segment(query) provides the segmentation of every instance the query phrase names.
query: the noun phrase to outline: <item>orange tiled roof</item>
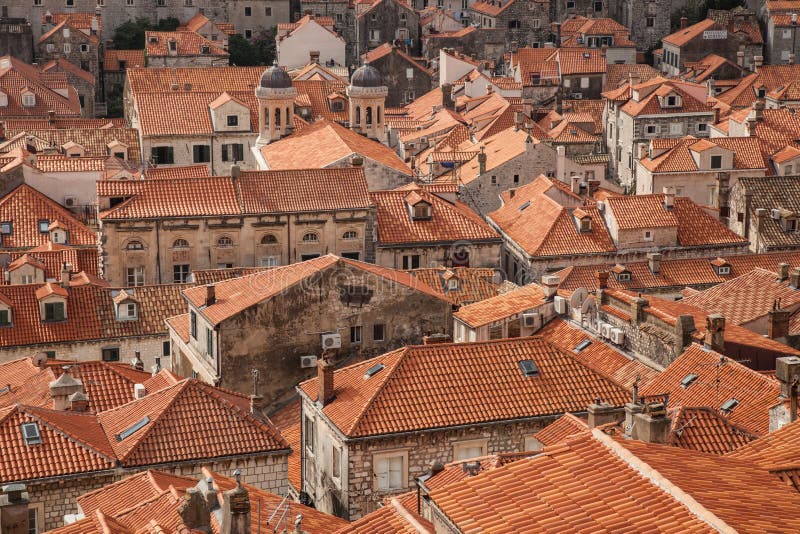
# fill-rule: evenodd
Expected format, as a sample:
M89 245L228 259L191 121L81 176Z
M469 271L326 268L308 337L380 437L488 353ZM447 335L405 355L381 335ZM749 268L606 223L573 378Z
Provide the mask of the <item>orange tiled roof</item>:
M618 89L603 93L603 97L615 100L619 99L626 101L620 108L622 112L634 117L645 115L659 115L692 113L707 114L712 114L712 106L707 100L707 87L701 84L697 84L685 81L668 79L661 77L656 77L632 87L624 85ZM660 99L669 95L673 94L680 97L680 106L670 107L663 106ZM635 100L633 96L634 91L639 94L639 99Z
M180 492L196 485L197 480L192 478L153 470L148 470L132 475L114 483L84 494L75 499L85 516L91 516L98 510L110 513L126 510L133 507L132 498L140 500L135 502L148 501L159 496L171 486Z
M794 213L800 213L800 179L796 176L770 176L756 178L750 177L740 177L740 188L752 197L750 205L751 215L755 221L755 210L759 208L772 209L782 209ZM800 242L800 235L794 232L786 232L783 228L780 221L767 216L762 223L759 238L763 246L767 248L796 248Z
M135 162L140 161L140 149L138 131L133 128L112 127L104 128L32 129L16 130L6 127L5 133L7 140L0 145L0 153L7 153L19 148L25 148L29 145L35 148L40 152L52 147L61 148L70 141L79 145L83 148L85 157L100 157L105 158L111 155L109 145L115 142L123 144L127 147L126 154L128 161Z
M11 56L0 56L0 90L8 96L8 104L3 110L4 117L46 117L49 111L53 111L57 117L80 117L80 105L77 94L72 86L68 84L65 73L44 73L35 67L24 63ZM22 106L22 93L24 89L33 93L35 97L35 106ZM57 90L66 90L67 96L62 95Z
M723 137L699 140L690 135L680 140L676 140L673 146L655 157L651 158L647 157L640 160L641 164L651 172L695 172L701 170L691 154L692 150L699 153L701 148L708 149L717 146L734 152L733 168L737 170L764 170L768 173L772 173L768 160L767 150L758 137Z
M670 438L670 445L682 448L713 454L724 454L740 447L756 439L753 434L731 423L721 414L712 408L706 407L694 408L681 406L670 413L672 420L672 426Z
M730 422L756 435L765 435L769 429L769 409L779 402L779 384L774 378L761 374L715 352L705 350L698 345L692 344L660 374L641 388L640 393L645 396L669 393L669 406L692 407L708 407L717 411L728 399L735 398L740 402L727 416ZM692 384L685 388L681 386L681 381L690 374L694 374L698 377Z
M663 42L676 46L681 47L686 45L703 34L703 32L711 30L726 30L730 33L744 33L749 36L751 44L759 44L763 43L763 38L757 23L746 22L740 23L735 23L731 17L730 21L718 21L708 18L662 38Z
M800 423L796 421L788 424L779 429L745 445L729 453L729 457L748 462L768 470L790 484L796 489L800 489L798 485L797 468L800 461L798 454L800 442Z
M373 512L366 515L335 532L334 534L409 534L430 533L434 532L434 524L420 516L415 508L410 509L401 502L399 498L390 498L384 506Z
M3 249L12 249L31 248L50 242L49 233L43 233L39 231L39 221L45 220L52 221L57 219L67 226L68 234L68 244L75 246L91 246L96 247L98 237L79 221L67 210L51 199L24 183L13 190L0 199L0 220L12 222L12 234L2 235L1 245Z
M86 19L81 20L77 17L70 13L62 13L59 22L53 21L54 26L50 29L42 34L36 45L41 45L49 40L56 34L65 30L72 30L76 35L81 37L86 41L93 43L99 43L99 39L97 34L91 33L90 22ZM88 13L76 13L75 15L91 15ZM97 17L99 23L100 17Z
M628 396L627 392L608 378L579 363L568 353L538 337L522 338L465 344L439 344L407 347L334 371L334 399L322 409L327 418L347 437L361 437L530 417L556 415L571 411L581 411L597 397L614 404L624 403ZM520 370L518 361L531 358L539 370L538 376L526 377ZM301 393L312 399L317 399L317 381L313 379L300 384ZM385 367L368 379L364 379L367 369L381 363Z
M288 481L296 491L300 491L302 487L301 456L301 431L300 427L301 407L299 397L270 416L271 421L287 441L292 450L288 459Z
M390 43L385 43L363 54L364 61L371 63L375 62L382 58L391 54L395 54L414 68L431 77L431 71L399 48L394 46Z
M96 85L97 80L92 73L82 69L77 65L63 58L59 58L48 62L41 66L40 68L42 72L65 72L68 76L71 75L82 79L93 86Z
M568 412L561 417L535 434L534 437L545 446L555 445L561 443L578 434L587 434L589 430L586 420L573 415Z
M453 316L472 328L476 328L509 318L531 309L535 308L545 303L546 299L541 287L535 284L531 284L492 297L485 300L462 306Z
M356 154L377 162L395 171L410 175L411 171L407 164L392 150L383 144L360 135L334 122L326 120L320 120L297 133L263 147L261 152L269 168L277 170L304 168L321 168L340 163L344 159ZM305 154L301 160L295 157L299 153Z
M172 55L168 47L169 42L174 41L177 47L176 56L195 56L203 55L221 57L225 57L230 56L228 52L211 41L205 38L193 31L173 31L169 32L151 31L146 31L145 52L147 57L164 56L168 56ZM207 48L208 52L203 52L203 48Z
M266 270L250 275L222 281L215 284L216 302L209 306L205 306L206 289L202 286L188 289L183 293L187 300L200 310L200 312L211 324L216 325L252 306L269 299L283 290L311 276L331 268L347 268L369 272L386 279L419 291L442 300L448 300L439 293L405 272L394 270L328 254L311 260Z
M126 50L106 49L104 56L103 70L107 72L116 72L122 70L121 63L124 63L126 68L139 67L146 67L144 50Z
M436 268L426 268L411 270L409 273L459 306L483 300L497 295L499 288L499 284L495 282L498 273L493 269L486 268L452 267L440 267ZM447 281L454 277L459 281L456 288L450 288Z
M377 209L377 247L389 245L404 244L432 245L458 241L468 241L472 243L489 242L500 242L500 237L489 225L467 206L459 202L451 203L432 193L418 187L413 193L419 197L417 201L423 201L430 205L430 218L423 220L412 219L408 198L410 194L407 190L378 191L369 194Z
M197 164L195 165L159 167L148 167L145 171L145 177L148 179L181 179L185 178L210 177L209 167L204 164Z

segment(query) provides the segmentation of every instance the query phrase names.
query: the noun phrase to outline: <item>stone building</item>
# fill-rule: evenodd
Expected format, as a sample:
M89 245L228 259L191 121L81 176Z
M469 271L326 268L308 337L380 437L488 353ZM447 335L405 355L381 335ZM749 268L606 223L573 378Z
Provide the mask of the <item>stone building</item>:
M188 313L170 320L171 337L176 353L174 368L180 374L193 374L206 381L241 391L249 390L251 368L259 368L266 379L262 391L268 405L290 392L294 384L313 373L318 358L368 357L409 343L420 343L425 335L449 333L451 301L407 273L330 255L318 258L186 290L184 294L188 304Z
M651 50L659 46L661 39L671 32L671 15L675 6L674 0L617 0L608 4L608 17L620 23L630 29L630 39L637 44L637 49L641 51ZM569 3L571 0L561 0Z
M770 2L763 5L763 16L766 31L764 47L764 59L767 64L775 65L787 63L792 63L794 59L800 57L800 41L798 37L798 23L796 9L792 4L782 4L778 2Z
M5 18L0 18L0 55L9 55L18 58L19 60L29 64L33 62L33 47L32 30L31 25L26 18Z
M127 68L146 67L144 50L121 50L109 49L104 52L103 71L103 81L104 99L116 93L121 94L125 85L126 73Z
M68 117L81 117L81 108L77 93L69 84L64 73L52 73L46 76L36 67L26 64L14 57L7 55L0 58L0 69L4 74L0 78L0 113L5 120L17 118L22 119L58 119Z
M510 47L513 42L519 46L538 47L552 40L549 24L551 13L551 5L549 1L535 0L482 0L473 3L470 7L470 21L482 28L495 29L501 29L505 30L506 47Z
M386 107L401 107L411 102L420 96L429 92L435 82L431 71L404 52L401 48L389 43L385 43L365 54L364 60L381 73L384 83L389 89L386 99Z
M144 284L185 283L193 269L287 265L331 253L355 259L373 259L372 238L372 206L362 168L349 168L238 172L234 167L232 177L205 177L139 181L135 182L109 181L98 182L101 230L103 237L103 270L105 278L113 284L126 287ZM195 200L188 207L183 200L190 197Z
M337 370L327 361L319 361L317 378L302 383L298 388L302 401L302 489L320 510L354 520L377 509L382 499L414 490L416 477L424 475L431 464L470 459L489 454L533 449L533 435L565 412L581 413L598 397L617 407L626 401L630 393L600 371L577 363L573 354L537 337L468 344L433 344L407 347ZM402 416L396 407L398 390L403 392ZM500 387L506 393L502 401L491 393Z
M730 187L727 200L722 199L720 204L721 210L727 207L729 228L750 241L750 251L758 253L796 250L800 244L800 235L798 225L800 190L800 175L783 176L742 177Z
M147 31L145 35L145 52L147 67L211 67L228 65L229 53L219 44L215 43L192 31L181 31L165 32Z
M409 186L398 190L373 192L369 195L376 207L376 229L375 234L376 264L402 270L442 266L451 267L498 267L502 241L501 237L468 206L458 201L450 201L416 186Z
M64 515L78 513L76 497L135 473L151 469L160 469L172 475L203 477L203 468L226 472L236 469L254 486L277 493L285 492L287 485L287 459L290 449L285 440L258 408L258 397L253 402L245 395L220 390L193 379L183 379L164 370L153 374L126 365L106 366L98 363L74 365L69 372L53 367L39 368L26 358L2 365L2 373L10 382L10 394L3 396L2 441L3 454L0 461L6 484L25 483L28 496L27 515L34 523L29 531L40 532L62 526ZM176 447L174 441L176 433L181 436L181 447ZM232 435L247 435L247 439L230 440ZM60 458L58 463L47 458Z
M99 112L96 109L96 101L98 100L99 80L91 73L83 69L74 63L64 59L52 60L41 66L42 72L49 73L59 72L64 74L69 84L74 88L77 93L81 109L81 116L89 118L93 117Z
M471 57L484 58L497 64L502 63L506 45L506 28L494 28L476 27L471 25L460 30L426 35L423 39L422 56L432 61L439 57L442 49L457 50Z
M416 56L421 48L419 15L411 6L399 0L379 0L371 4L356 4L356 26L348 29L344 34L347 44L347 60L349 65L357 63L361 55L385 43L392 43L400 47L411 56Z

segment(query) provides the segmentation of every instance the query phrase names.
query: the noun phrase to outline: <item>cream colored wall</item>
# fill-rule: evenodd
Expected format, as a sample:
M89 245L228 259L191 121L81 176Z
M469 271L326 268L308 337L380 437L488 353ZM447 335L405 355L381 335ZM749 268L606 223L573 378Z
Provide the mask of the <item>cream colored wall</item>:
M345 43L343 39L336 36L313 20L284 39L276 39L277 56L279 65L283 67L301 67L307 65L310 61L310 51L319 51L319 63L322 64L331 60L340 65L345 65Z

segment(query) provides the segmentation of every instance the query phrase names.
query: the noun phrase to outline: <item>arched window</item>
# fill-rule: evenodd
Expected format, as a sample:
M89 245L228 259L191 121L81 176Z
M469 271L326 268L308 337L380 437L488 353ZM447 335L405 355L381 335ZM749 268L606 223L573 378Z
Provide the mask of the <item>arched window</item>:
M342 239L347 240L353 240L357 239L357 232L353 231L345 231L342 236Z
M274 235L270 234L263 235L260 241L260 244L265 245L277 244L277 239Z
M355 119L356 125L360 125L361 121L361 108L357 106L355 112Z
M270 119L270 113L268 108L265 108L264 112L265 122L265 124L261 126L266 129L269 125Z
M189 244L187 240L183 239L176 239L173 243L173 248L178 249L184 249L189 248Z
M372 107L367 107L366 110L366 116L365 114L366 121L366 125L368 126L372 125Z
M229 237L227 236L222 236L217 239L216 246L219 248L230 248L234 246L233 240Z
M126 250L143 250L144 248L142 242L137 240L132 240L134 241L129 241L126 246Z
M276 108L275 111L275 124L276 128L281 126L281 117L280 108Z
M306 243L314 242L318 242L318 235L314 232L308 232L302 237L303 242L308 242Z

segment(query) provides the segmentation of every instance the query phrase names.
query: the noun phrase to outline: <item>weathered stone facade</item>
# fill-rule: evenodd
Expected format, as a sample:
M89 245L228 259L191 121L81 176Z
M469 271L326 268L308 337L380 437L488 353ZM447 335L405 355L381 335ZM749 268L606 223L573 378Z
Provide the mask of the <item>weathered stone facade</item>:
M30 23L24 18L0 18L0 54L13 56L26 63L33 63L33 51L32 28Z
M406 4L397 0L383 0L372 5L368 10L359 13L355 20L358 27L348 26L343 35L347 43L346 56L348 64L358 64L360 55L387 42L398 44L412 56L416 56L420 49L420 26L418 14Z
M506 30L502 28L478 28L470 27L461 31L450 34L432 34L423 39L423 56L431 60L438 58L442 49L456 49L460 52L471 57L482 58L499 64L503 62L503 57L506 47Z
M429 92L432 88L435 81L432 76L430 71L404 54L398 53L394 47L392 51L376 59L370 61L370 65L379 70L383 78L384 83L389 90L385 103L387 107L400 107L410 103L415 99Z
M670 19L672 11L684 2L669 0L619 0L609 4L608 15L631 30L631 40L635 42L639 50L647 50L655 48L659 45L661 38L671 33Z
M551 2L547 0L498 0L499 10L495 9L495 2L491 2L490 8L483 2L471 6L471 21L480 25L481 28L498 29L504 30L507 47L512 47L512 45L538 47L551 40L552 35L549 24L551 17Z

